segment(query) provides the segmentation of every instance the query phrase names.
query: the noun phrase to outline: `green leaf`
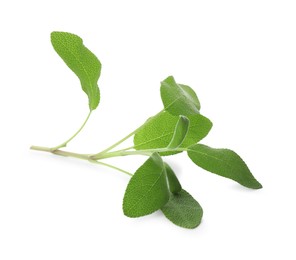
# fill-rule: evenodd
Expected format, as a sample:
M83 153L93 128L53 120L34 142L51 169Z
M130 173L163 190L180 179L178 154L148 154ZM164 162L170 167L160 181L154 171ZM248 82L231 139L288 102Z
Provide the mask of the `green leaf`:
M139 150L148 149L165 148L168 146L172 139L175 131L175 127L178 121L179 117L177 116L173 116L167 112L163 112L149 119L134 136L134 141L135 149ZM212 126L211 121L205 117L199 114L195 114L197 115L188 116L190 123L187 134L184 140L180 146L182 148L190 146L198 142L206 136L209 132ZM176 152L169 152L161 153L161 155L166 155L175 154Z
M175 128L172 139L171 140L167 147L167 148L171 149L178 148L183 142L187 134L189 127L189 120L187 117L183 116L179 116L179 120L178 120L176 125Z
M83 45L82 39L78 36L70 33L64 32L51 32L51 41L53 46L55 50L58 54L64 61L69 68L77 75L80 80L81 85L83 90L87 95L89 100L89 106L90 110L96 109L99 103L100 99L100 92L98 87L97 82L99 78L101 70L101 63L93 53Z
M173 115L182 115L187 116L199 113L200 107L200 103L196 94L193 89L188 86L180 84L177 84L172 76L170 76L161 82L161 95L162 101L164 105L164 109Z
M203 214L202 208L196 200L185 190L181 190L178 194L172 194L168 203L161 209L164 214L170 221L179 226L190 229L196 228L200 224Z
M188 148L188 155L193 162L197 165L206 170L216 174L233 180L248 188L259 189L263 186L256 180L243 160L234 152L228 149L217 149L211 148L205 145L200 144L196 144Z
M123 201L123 210L125 215L129 217L138 217L150 214L154 212L162 207L166 204L169 199L169 191L166 178L166 173L165 169L164 164L160 156L155 152L135 173L131 179L126 189Z
M177 193L181 191L182 189L181 185L174 172L170 166L166 163L164 163L166 171L168 181L169 185L169 188L172 193Z

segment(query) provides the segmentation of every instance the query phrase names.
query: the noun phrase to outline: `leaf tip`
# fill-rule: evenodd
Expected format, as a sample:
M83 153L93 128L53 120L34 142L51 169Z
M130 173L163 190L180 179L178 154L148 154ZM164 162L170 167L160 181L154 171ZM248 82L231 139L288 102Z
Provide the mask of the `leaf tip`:
M184 116L185 115L181 115L180 114L179 119L183 121L184 123L189 125L190 121L189 121L188 117Z
M52 31L50 35L51 41L52 41L57 37L60 35L65 34L67 33L60 31Z
M171 75L169 76L162 81L161 80L161 84L166 84L168 82L175 82L175 80L173 76Z
M259 183L256 179L256 182L254 184L253 189L262 189L263 187L261 183Z

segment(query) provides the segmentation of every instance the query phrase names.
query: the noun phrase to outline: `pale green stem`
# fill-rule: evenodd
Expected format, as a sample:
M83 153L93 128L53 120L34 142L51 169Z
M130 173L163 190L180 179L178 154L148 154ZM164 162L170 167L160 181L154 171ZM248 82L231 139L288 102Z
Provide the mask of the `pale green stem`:
M89 161L89 162L106 166L107 167L120 171L130 176L132 176L132 174L124 170L112 165L105 163L96 161L91 159L89 154L82 154L65 151L59 150L52 150L52 148L36 146L31 146L31 148L29 149L40 151L52 153L61 156L63 156L76 158Z
M88 154L82 154L65 151L59 150L54 150L51 148L47 147L35 146L31 146L30 149L40 151L47 152L62 156L71 157L80 159L84 160L88 160L90 159L90 155Z
M92 159L88 160L92 163L98 164L111 168L124 173L130 176L133 176L133 174L131 174L131 173L124 170L115 166L99 161L91 160Z
M123 142L135 134L140 128L138 128L132 132L117 142L109 147L105 149L99 153L97 154L102 154L106 153L116 147Z
M75 134L66 141L59 145L52 148L50 148L54 151L60 149L58 148L66 147L69 142L73 139L79 134L86 124L88 120L89 119L92 112L92 111L91 109L87 117L84 122Z
M123 142L129 138L137 133L145 124L145 123L143 124L135 130L120 140L109 147L98 153L94 155L93 156L94 159L97 155L98 156L105 154L109 151L116 147ZM163 112L165 110L163 109L154 116L156 116ZM128 150L133 148L134 147L130 147L123 150Z
M58 155L63 156L71 157L89 161L89 162L103 165L114 169L122 172L131 176L133 175L126 171L112 165L98 161L97 160L114 157L132 155L142 155L149 156L155 152L174 152L178 151L179 152L186 151L186 148L182 148L170 149L166 148L156 149L152 149L132 151L127 151L134 148L134 146L130 147L120 150L112 152L108 152L135 134L145 125L145 123L128 135L114 144L107 148L101 152L96 154L82 154L70 152L59 150L59 148L65 147L71 140L77 136L84 127L88 120L90 116L92 111L90 111L86 119L82 125L79 129L73 136L63 143L53 148L37 146L32 146L30 149L39 151L48 152ZM164 109L155 115L156 116L164 111Z
M114 151L115 152L117 153L130 150L135 148L135 146L131 146L131 147L126 148ZM108 154L112 152L107 152L105 153L101 153L92 155L92 157L100 156L99 157L101 156L99 155Z
M121 150L107 153L101 154L92 155L91 158L95 160L99 160L109 158L122 156L135 155L143 155L150 156L152 153L157 152L161 153L162 152L180 152L187 151L187 148L178 148L172 149L164 148L160 148L158 149L150 149L131 151Z

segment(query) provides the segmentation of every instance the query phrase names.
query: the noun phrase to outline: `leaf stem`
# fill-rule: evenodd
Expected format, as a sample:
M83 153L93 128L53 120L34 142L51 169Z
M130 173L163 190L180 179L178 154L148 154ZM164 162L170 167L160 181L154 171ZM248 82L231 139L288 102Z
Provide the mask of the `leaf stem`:
M126 171L122 169L117 167L110 164L109 164L99 161L89 159L90 162L93 163L102 165L116 170L124 173L130 176L133 176L133 174L130 174L132 173Z
M144 126L147 121L145 122L139 127L129 134L120 140L109 147L98 153L94 155L93 156L94 159L95 157L98 156L105 154L111 150L116 147L123 142L135 134ZM154 116L156 116L163 112L166 109L163 109ZM122 150L128 150L133 148L134 146L130 147L127 148Z
M55 154L60 156L71 157L79 159L86 160L92 163L99 164L122 172L130 176L132 176L132 174L131 173L110 164L105 163L101 162L91 159L89 154L82 154L65 151L59 150L52 150L52 148L47 147L35 146L31 146L30 149L33 150L47 152Z
M52 148L51 147L52 151L55 151L59 149L59 148L66 147L68 143L78 135L84 127L88 121L92 112L92 111L91 109L85 120L81 126L78 130L79 131L74 132L76 133L66 141L59 145Z
M46 152L52 153L58 155L67 157L71 157L80 159L85 160L89 160L90 156L89 154L84 154L76 153L60 150L56 150L52 148L47 147L35 146L31 146L30 149L33 150L41 151Z
M102 154L99 155L101 156L96 155L86 154L75 153L61 150L57 150L52 148L39 146L31 146L30 149L33 150L52 153L53 154L61 156L77 158L77 159L86 160L92 163L99 164L122 172L130 176L134 175L133 174L110 164L99 161L98 160L114 157L133 155L141 155L150 156L152 153L157 152L171 152L175 151L182 152L188 150L185 148L178 148L172 149L168 148L152 149L141 150L131 151L126 151L126 149Z
M138 128L123 138L109 147L105 149L96 155L103 154L104 154L116 147L123 142L135 134L141 127Z
M132 155L142 155L149 156L155 152L172 152L177 151L179 152L186 151L186 148L174 148L176 149L168 148L151 149L130 151L129 150L134 148L134 146L129 147L124 149L111 152L108 152L135 134L144 126L147 121L135 130L120 140L109 147L105 149L99 153L95 154L84 154L76 153L60 150L59 148L65 147L69 142L77 136L84 127L90 117L92 111L90 111L87 117L82 125L78 130L73 136L63 143L55 147L49 148L51 147L33 146L29 149L40 151L47 152L61 156L77 158L78 159L86 160L92 163L103 165L110 168L120 171L132 177L131 173L110 164L104 163L98 160L114 157ZM163 113L164 109L157 113L156 115Z
M150 156L152 153L157 152L159 153L164 152L180 152L187 151L187 148L174 148L176 149L170 148L160 148L158 149L149 149L132 151L120 150L112 152L100 154L91 155L90 158L95 159L93 160L98 160L115 157L133 155L141 155Z

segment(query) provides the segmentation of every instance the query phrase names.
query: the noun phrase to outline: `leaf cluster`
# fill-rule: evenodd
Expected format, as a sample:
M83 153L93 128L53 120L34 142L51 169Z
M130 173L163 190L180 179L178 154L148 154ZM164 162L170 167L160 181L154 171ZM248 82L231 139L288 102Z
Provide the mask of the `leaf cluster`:
M234 151L227 149L217 149L198 143L211 132L212 122L200 113L201 107L200 102L194 90L189 86L177 83L172 75L161 81L160 90L163 108L159 113L151 117L142 125L130 134L115 144L96 154L86 155L71 153L59 150L77 135L83 127L85 122L76 134L61 145L50 149L35 147L35 150L49 151L59 155L65 155L87 160L127 172L116 167L101 162L104 158L141 154L149 157L136 171L132 176L127 186L123 200L123 213L129 217L139 217L147 215L159 210L173 223L184 228L195 228L200 224L203 213L202 207L182 186L175 173L168 163L164 161L165 156L186 152L193 163L202 168L212 173L232 180L248 188L259 189L263 187L254 177L244 161ZM92 52L85 47L81 38L73 34L62 32L54 32L50 35L53 47L66 64L79 78L83 91L87 94L90 112L96 109L100 100L100 93L97 82L101 71L101 63ZM119 150L112 150L130 137L133 137L134 146Z

